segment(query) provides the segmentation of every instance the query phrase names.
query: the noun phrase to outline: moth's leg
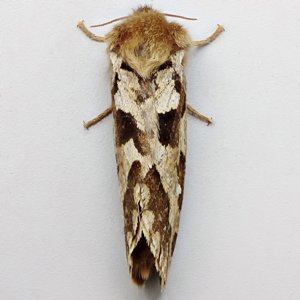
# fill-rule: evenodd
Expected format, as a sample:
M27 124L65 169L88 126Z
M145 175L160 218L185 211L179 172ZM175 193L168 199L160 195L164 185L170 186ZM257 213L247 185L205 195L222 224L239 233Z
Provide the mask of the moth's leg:
M77 27L83 31L83 33L91 39L98 42L105 42L105 36L98 36L93 33L87 29L88 28L84 25L84 21L80 21L77 25Z
M207 123L207 125L209 125L213 123L213 121L211 117L208 117L200 113L191 106L192 105L187 104L187 107L188 113L202 121Z
M88 122L83 122L84 127L87 129L88 129L92 126L96 124L112 113L112 107L107 108L104 112L103 112L96 117L91 120L87 121Z
M192 43L193 46L203 46L207 45L216 39L224 30L223 26L218 24L217 26L218 26L214 33L212 35L205 39L204 40L194 41Z

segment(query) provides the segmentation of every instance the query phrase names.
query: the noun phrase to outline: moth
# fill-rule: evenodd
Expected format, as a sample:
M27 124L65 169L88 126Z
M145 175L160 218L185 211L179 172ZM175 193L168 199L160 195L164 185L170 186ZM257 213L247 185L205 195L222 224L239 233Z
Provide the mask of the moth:
M87 129L112 113L114 120L114 131L117 167L120 186L120 196L123 204L125 240L129 270L131 277L136 284L143 285L153 273L158 273L162 288L165 284L178 232L183 197L186 154L186 122L188 113L210 124L212 120L196 111L192 106L186 103L186 87L184 73L184 61L187 50L192 46L204 46L213 41L224 29L220 24L214 33L205 40L193 41L184 27L177 23L167 21L166 17L190 18L162 13L146 5L133 11L131 15L113 20L93 27L109 24L116 21L121 21L106 36L98 36L89 31L82 20L77 26L91 39L98 42L107 42L112 68L112 105L95 118L84 124Z

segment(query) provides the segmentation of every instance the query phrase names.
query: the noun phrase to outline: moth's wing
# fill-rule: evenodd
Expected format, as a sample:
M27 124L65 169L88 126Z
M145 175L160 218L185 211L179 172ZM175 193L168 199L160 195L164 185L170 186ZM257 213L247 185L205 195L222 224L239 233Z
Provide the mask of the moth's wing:
M168 268L170 264L176 241L180 218L180 212L182 204L184 184L186 148L186 101L185 84L183 72L183 61L184 51L179 51L170 57L170 63L165 64L165 68L158 72L158 91L156 99L156 107L158 123L158 133L157 154L155 158L155 167L157 174L153 171L151 175L152 180L147 179L150 182L155 182L156 189L153 194L159 195L160 208L157 204L157 200L154 195L151 209L154 213L157 223L153 223L156 228L152 228L152 241L154 253L156 266L160 276L162 285L166 283Z
M113 111L115 123L116 156L118 167L118 172L121 189L121 198L123 202L125 237L129 266L133 280L139 284L147 280L154 266L160 277L163 286L167 277L167 272L176 241L183 192L186 148L186 103L182 61L184 52L180 51L170 57L169 61L158 69L151 79L142 79L116 55L111 54L111 59L113 63Z
M148 154L149 150L149 142L145 133L143 117L141 113L141 108L137 100L139 95L141 95L141 89L138 76L134 72L122 59L122 58L114 53L110 53L113 68L112 89L112 96L114 123L114 129L116 149L116 157L118 168L118 174L120 185L120 195L123 205L125 240L129 267L132 278L138 284L142 284L147 280L154 265L154 258L152 253L143 234L141 225L142 201L141 196L147 197L144 190L146 187L141 185L145 171L145 165L152 164Z

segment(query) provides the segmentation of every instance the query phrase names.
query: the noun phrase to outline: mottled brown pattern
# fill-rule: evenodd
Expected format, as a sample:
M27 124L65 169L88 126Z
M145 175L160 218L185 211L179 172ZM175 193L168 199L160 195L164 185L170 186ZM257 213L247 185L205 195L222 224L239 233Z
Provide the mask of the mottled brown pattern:
M180 96L179 103L176 109L169 108L165 113L152 113L159 109L149 105L149 115L146 109L145 120L138 119L140 128L147 128L150 116L157 125L156 137L138 128L135 118L136 110L131 114L121 109L124 102L118 101L118 107L114 106L115 97L121 97L119 93L114 97L117 91L119 80L123 80L120 73L114 77L113 99L116 145L118 149L117 160L121 159L118 163L121 167L120 172L123 177L128 169L122 160L130 161L128 150L123 150L127 143L132 139L134 146L133 152L137 150L146 161L134 161L130 167L126 180L125 190L123 196L124 226L128 256L132 279L138 284L143 284L147 279L153 269L158 271L162 286L165 284L168 268L176 242L179 218L176 211L176 206L180 210L182 205L185 163L184 149L178 149L178 155L175 148L180 147L185 139L185 131L182 126L182 118L185 114L186 107L185 84L181 75L176 72L177 68L173 61L168 60L157 69L150 78L142 78L128 65L122 62L119 69L134 73L134 84L128 86L134 99L128 99L135 108L143 105L148 101L156 101L156 91L162 86L157 81L167 69L173 75L168 79L174 83L174 89ZM156 143L163 145L168 156L168 146L173 148L175 156L165 162L166 166L171 174L163 174L161 167L155 166L158 162L151 146ZM136 183L146 186L149 191L149 199L141 198L139 203L139 197L136 193ZM171 190L179 184L181 191L178 197L174 196L175 191ZM172 183L168 190L163 189L169 179L177 181ZM170 217L171 206L175 217ZM151 249L157 249L155 255L151 253ZM144 222L151 222L150 226L146 227ZM154 261L157 268L152 268ZM125 75L125 79L132 78ZM116 74L120 71L116 69ZM165 101L169 101L167 96Z
M148 172L143 182L146 184L150 191L150 200L146 208L154 213L155 217L155 222L153 226L153 232L158 231L163 234L164 232L164 228L170 227L169 221L169 217L170 207L169 198L162 185L160 175L155 166L153 166Z
M133 193L133 189L127 189L127 190L124 195L123 204L124 221L124 225L125 239L126 239L126 233L128 232L135 233L134 231L132 219L132 213L135 208L136 210L136 205L134 199ZM127 240L125 240L126 242L126 247L128 253L128 246Z
M115 126L116 124L115 131L116 145L119 146L123 145L131 139L133 139L136 149L143 155L147 154L149 147L145 133L138 129L136 122L133 116L129 113L127 113L121 110L117 110L114 115L115 119Z
M153 225L152 233L159 232L160 236L160 251L164 251L164 253L169 253L172 246L171 231L172 230L171 225L169 222L170 206L170 200L162 185L160 175L155 166L153 166L149 171L146 176L144 180L150 191L150 200L148 204L147 209L154 213L154 219L155 221ZM170 257L167 258L170 259Z
M155 84L155 80L152 79L154 78L148 79L144 79L140 77L139 78L139 83L140 87L138 91L137 92L137 98L138 102L142 103L143 102L150 97L154 95L155 89L156 91L157 85Z
M165 146L169 145L172 147L178 146L179 136L179 127L180 121L185 112L186 108L186 97L184 84L182 82L179 75L174 71L173 75L173 79L175 84L175 89L180 95L180 100L179 105L176 110L174 109L162 114L158 114L159 126L159 141Z
M137 160L132 163L127 179L127 187L130 188L134 188L135 184L141 180L140 176L141 168L141 163Z
M154 215L155 221L152 230L154 232L159 232L161 239L161 248L165 253L169 253L170 249L176 244L171 238L171 224L169 224L170 205L168 196L162 185L160 175L155 166L150 169L144 179L140 179L140 171L141 165L138 161L134 161L130 169L128 176L128 187L124 197L123 205L125 221L124 222L124 228L125 234L128 232L135 234L132 221L132 212L138 210L142 216L145 211L150 210ZM131 255L133 262L132 277L137 284L142 284L148 277L154 264L154 258L143 234ZM150 198L147 206L141 208L139 204L135 203L133 195L133 190L137 182L143 182L149 188L150 194ZM146 274L147 278L143 278L142 274ZM128 252L128 246L126 242L127 248Z
M127 113L121 110L117 110L115 118L116 122L116 142L117 146L120 146L124 144L130 140L131 138L136 139L137 139L138 134L138 130L135 119L134 118L130 113Z
M134 187L139 180L140 180L140 176L141 164L139 161L134 161L130 169L128 176L128 182L127 189L124 195L123 203L124 221L124 227L125 237L127 232L132 232L130 233L135 234L132 221L133 219L133 215L132 214L134 210L137 210L137 206L134 199L133 191ZM128 245L126 240L126 247L128 253Z

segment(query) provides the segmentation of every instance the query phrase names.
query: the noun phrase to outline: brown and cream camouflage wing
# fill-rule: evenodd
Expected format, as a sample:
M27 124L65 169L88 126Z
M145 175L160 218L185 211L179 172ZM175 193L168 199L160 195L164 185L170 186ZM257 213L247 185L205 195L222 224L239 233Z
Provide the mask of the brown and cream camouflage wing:
M219 25L215 32L205 40L193 41L184 27L177 23L167 21L166 16L177 17L186 19L186 17L158 12L147 5L138 8L129 16L115 19L95 26L101 26L117 21L122 21L104 36L98 36L88 30L82 21L78 23L78 27L90 38L98 42L107 42L113 70L112 106L83 126L89 128L113 112L115 124L116 157L124 212L125 236L128 262L131 276L134 281L141 285L148 279L152 271L157 271L162 286L166 284L167 275L177 236L183 195L186 151L186 116L187 112L208 124L212 122L211 118L202 115L189 105L186 105L185 84L183 73L183 58L190 46L204 46L215 40L224 29Z
M146 281L153 270L158 272L162 286L165 284L168 270L175 244L178 230L183 193L185 166L186 142L186 103L183 64L184 50L179 50L170 56L168 60L156 69L149 78L143 78L127 64L123 60L121 56L113 52L110 53L113 69L113 85L112 92L115 127L116 155L121 192L121 198L123 202L125 235L128 262L131 275L135 283L142 284Z

